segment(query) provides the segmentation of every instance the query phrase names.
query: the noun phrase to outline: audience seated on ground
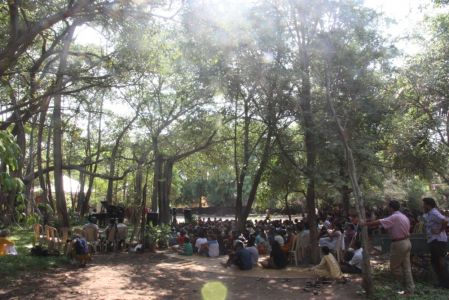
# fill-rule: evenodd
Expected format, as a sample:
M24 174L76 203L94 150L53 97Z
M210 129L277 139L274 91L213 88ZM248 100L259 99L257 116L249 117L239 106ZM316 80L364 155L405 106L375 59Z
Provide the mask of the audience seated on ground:
M186 234L187 233L183 230L181 230L178 237L177 238L177 243L181 248L184 244L186 239L187 239Z
M329 225L329 227L327 230L327 236L319 238L319 246L322 247L326 246L327 247L331 250L335 250L336 249L336 245L338 240L342 234L340 230L337 226Z
M181 245L178 251L178 254L188 256L192 256L193 254L193 248L191 242L190 244L190 239L186 237L183 242L184 242L182 246Z
M252 269L253 263L252 265L251 254L249 250L245 248L242 242L237 242L234 248L234 252L230 253L229 257L226 263L223 263L223 266L228 267L235 265L241 270L248 270Z
M253 266L256 266L258 262L259 257L259 253L258 250L255 245L255 241L254 237L251 237L250 240L249 240L246 248L250 253Z
M343 273L353 273L355 274L362 273L363 259L363 250L361 247L361 241L357 239L354 243L355 250L353 252L348 251L344 261L341 266L341 269Z
M208 248L207 256L210 257L217 257L220 255L219 246L217 239L215 234L211 234L210 236L209 234L209 238L207 241L207 250Z
M256 246L260 255L264 255L268 253L270 251L268 242L267 237L263 229L259 229L256 231L255 244Z
M278 243L281 247L284 246L285 241L280 231L278 230L277 230L274 236L274 240L278 242Z
M282 251L281 247L277 241L275 239L271 245L271 247L270 258L264 262L261 263L263 268L281 269L286 267L288 263L287 257L285 253Z
M198 238L196 239L195 244L195 248L196 252L200 255L207 255L208 252L207 243L208 242L206 237L205 236L204 232L201 232Z
M338 279L342 277L342 273L339 265L337 261L334 256L330 253L330 249L325 246L320 249L322 250L321 251L323 256L321 260L320 264L310 269L314 274L316 276L320 278L323 278Z

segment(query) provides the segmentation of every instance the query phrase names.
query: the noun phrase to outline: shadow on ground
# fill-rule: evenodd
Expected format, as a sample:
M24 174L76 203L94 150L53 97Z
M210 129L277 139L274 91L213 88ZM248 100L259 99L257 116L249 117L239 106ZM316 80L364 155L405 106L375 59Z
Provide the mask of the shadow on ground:
M313 291L303 292L306 281L310 279L300 268L285 271L279 270L271 270L267 273L263 269L248 272L221 268L219 259L197 258L188 259L160 253L129 254L125 253L95 255L93 262L85 268L77 268L73 266L55 269L50 271L30 273L24 273L11 284L3 286L0 282L0 299L203 299L271 299L362 299L357 294L359 279L354 279L348 284L334 284L320 288L318 295L314 295Z

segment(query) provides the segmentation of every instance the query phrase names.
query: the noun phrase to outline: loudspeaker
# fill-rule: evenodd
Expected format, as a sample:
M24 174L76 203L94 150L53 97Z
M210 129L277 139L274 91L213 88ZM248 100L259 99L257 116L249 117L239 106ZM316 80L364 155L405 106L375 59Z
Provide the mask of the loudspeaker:
M184 215L185 223L191 223L192 221L192 211L189 209L184 209Z
M153 226L157 226L158 224L159 217L159 213L155 212L149 212L147 215L147 225L151 224L149 223L151 222Z

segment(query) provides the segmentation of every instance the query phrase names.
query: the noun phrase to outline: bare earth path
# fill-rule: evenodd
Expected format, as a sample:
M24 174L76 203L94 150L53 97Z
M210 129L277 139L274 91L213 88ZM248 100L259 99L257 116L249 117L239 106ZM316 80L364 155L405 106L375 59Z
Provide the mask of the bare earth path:
M310 279L310 274L303 268L290 267L286 270L264 270L260 268L250 271L242 271L224 268L219 264L226 258L212 259L195 257L187 258L169 254L139 254L113 253L115 254L96 255L93 262L85 268L66 267L40 273L26 274L16 280L11 284L6 285L0 281L0 299L180 299L202 299L202 290L209 282L218 282L227 295L226 299L268 299L272 300L295 299L363 299L356 294L359 287L359 279L354 279L346 284L334 284L322 287L319 295L303 291L306 281ZM220 297L207 298L210 299L220 299ZM218 296L214 289L213 296Z

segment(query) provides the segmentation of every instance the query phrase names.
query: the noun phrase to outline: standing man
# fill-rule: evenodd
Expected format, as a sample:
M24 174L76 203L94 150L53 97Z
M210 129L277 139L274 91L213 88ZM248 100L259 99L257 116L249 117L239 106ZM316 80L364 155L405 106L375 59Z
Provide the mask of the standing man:
M445 260L447 252L447 246L448 240L446 232L448 221L437 209L435 200L432 198L423 198L423 209L425 213L423 216L425 220L425 225L427 237L427 243L428 243L431 255L431 260L432 266L439 280L439 287L449 289L449 275Z
M396 276L403 279L403 283L405 290L403 294L408 295L413 295L415 288L411 270L410 256L411 248L411 243L409 238L410 230L410 222L407 216L406 216L399 211L400 205L398 201L393 200L388 203L388 209L390 213L389 217L368 222L365 224L370 227L376 227L380 225L387 230L392 240L390 251L390 271ZM364 225L362 221L360 225Z

